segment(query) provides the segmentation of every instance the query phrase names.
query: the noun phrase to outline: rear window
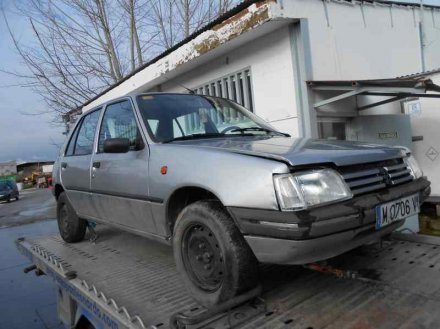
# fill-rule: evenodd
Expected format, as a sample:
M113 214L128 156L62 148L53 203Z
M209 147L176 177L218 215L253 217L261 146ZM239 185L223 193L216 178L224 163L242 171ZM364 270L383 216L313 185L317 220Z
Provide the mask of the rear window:
M8 189L6 188L8 187L12 189L14 189L16 185L15 182L11 181L7 181L7 180L5 181L0 181L0 190Z

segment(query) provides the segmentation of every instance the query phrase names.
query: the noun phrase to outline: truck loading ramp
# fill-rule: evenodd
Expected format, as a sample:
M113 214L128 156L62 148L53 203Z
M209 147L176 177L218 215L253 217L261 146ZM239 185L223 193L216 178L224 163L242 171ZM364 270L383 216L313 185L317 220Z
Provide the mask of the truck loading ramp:
M186 326L185 328L294 328L302 329L343 328L440 328L440 238L417 235L394 234L388 239L373 245L365 246L331 260L331 266L353 274L353 278L346 277L342 278L297 266L261 265L260 272L263 293L259 297L238 307L213 316L205 322ZM188 315L197 314L205 309L196 303L187 292L175 267L171 248L132 234L120 232L105 226L98 226L99 239L94 244L87 240L73 244L65 243L58 235L22 238L16 241L18 249L40 269L54 280L58 286L69 292L72 298L98 316L105 315L109 328L171 328L171 316L179 312Z

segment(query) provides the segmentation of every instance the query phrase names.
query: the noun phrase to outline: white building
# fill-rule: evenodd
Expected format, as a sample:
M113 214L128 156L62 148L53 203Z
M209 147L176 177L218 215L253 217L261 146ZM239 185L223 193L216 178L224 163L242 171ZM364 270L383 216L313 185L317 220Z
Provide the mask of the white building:
M17 163L14 161L9 161L11 162L0 163L0 180L5 179L14 179L15 181L15 177L17 174Z
M431 200L436 203L440 203L440 126L440 100L435 98L426 98L419 100L415 100L411 117L411 128L413 139L412 150L420 165L432 183L432 196ZM422 75L424 77L429 76L436 84L440 85L440 69L438 69ZM419 75L413 75L414 80L421 76Z
M432 168L438 165L439 157L424 165L428 145L412 142L412 136L422 136L419 130L436 132L435 121L421 119L424 112L414 120L414 126L411 134L409 113L414 113L419 98L438 89L424 76L411 76L400 79L394 78L440 67L440 7L398 3L393 1L303 0L254 0L246 1L189 38L145 65L83 106L82 111L87 111L108 100L136 91L185 92L185 86L197 92L231 98L246 106L280 130L295 136L364 140L406 145L413 148L428 175L434 182L434 193L440 196L440 177L433 177ZM439 138L431 138L429 146L440 152ZM440 100L430 99L429 108L440 108ZM425 125L433 125L429 130Z

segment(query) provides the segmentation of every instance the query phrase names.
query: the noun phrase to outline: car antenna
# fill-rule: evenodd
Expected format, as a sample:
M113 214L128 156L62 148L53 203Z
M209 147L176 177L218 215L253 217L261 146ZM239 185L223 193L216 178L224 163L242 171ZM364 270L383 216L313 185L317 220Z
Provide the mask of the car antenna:
M193 95L196 94L193 89L192 91L190 88L188 88L182 84L178 82L174 81L174 83L175 83L188 91L188 93ZM170 81L170 79L166 77L165 78L166 80Z

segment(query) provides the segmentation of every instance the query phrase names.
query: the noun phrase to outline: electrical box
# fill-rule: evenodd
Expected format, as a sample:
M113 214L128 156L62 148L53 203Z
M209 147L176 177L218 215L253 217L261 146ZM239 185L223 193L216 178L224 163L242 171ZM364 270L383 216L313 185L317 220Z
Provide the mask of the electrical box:
M412 138L410 117L407 115L400 114L396 115L377 115L359 116L352 119L347 123L346 130L346 138L347 140L367 142L377 144L383 144L395 146L404 146L410 149L412 148Z

